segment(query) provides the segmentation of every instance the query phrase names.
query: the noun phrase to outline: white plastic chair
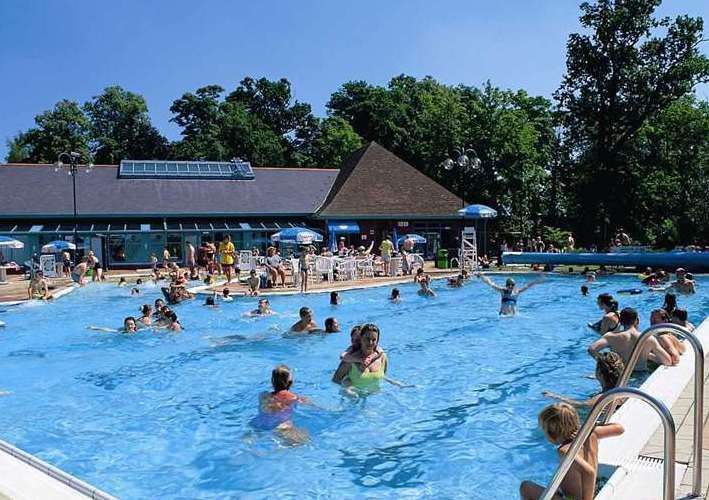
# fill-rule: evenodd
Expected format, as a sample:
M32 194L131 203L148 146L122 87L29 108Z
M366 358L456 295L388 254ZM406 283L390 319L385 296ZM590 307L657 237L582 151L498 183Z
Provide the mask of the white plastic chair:
M354 258L347 258L339 262L338 269L338 280L351 280L356 278L357 264Z
M360 277L365 278L369 277L374 278L374 260L371 255L356 262Z
M293 258L289 260L292 273L292 278L293 286L296 287L300 284L300 264L299 259Z
M417 268L423 268L424 266L424 261L423 257L419 254L410 254L409 257L410 268L413 274L414 273L415 273Z
M392 257L390 261L389 268L389 275L392 276L397 276L401 271L402 273L402 258L400 257Z
M328 257L317 256L315 260L315 274L319 277L323 275L327 275L328 282L332 282L334 278L334 264L332 259Z

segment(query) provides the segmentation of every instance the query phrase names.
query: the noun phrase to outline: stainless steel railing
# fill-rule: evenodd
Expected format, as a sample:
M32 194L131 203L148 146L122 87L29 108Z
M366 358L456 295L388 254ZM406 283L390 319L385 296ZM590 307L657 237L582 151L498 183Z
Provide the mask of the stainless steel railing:
M624 387L632 374L643 350L650 338L655 337L661 333L668 332L676 333L681 337L688 340L693 349L695 358L694 393L694 420L693 455L694 463L692 489L692 496L700 496L702 483L702 454L703 432L704 384L704 351L701 343L695 335L685 328L675 324L661 323L650 327L642 332L633 350L616 387ZM618 404L612 403L603 422L607 424Z
M542 495L540 500L552 500L582 447L595 427L597 419L605 407L621 398L637 398L649 404L660 416L664 430L663 496L663 500L675 500L675 426L671 413L663 403L638 389L625 387L612 389L602 394L600 398L592 408L588 417L579 431L551 481Z

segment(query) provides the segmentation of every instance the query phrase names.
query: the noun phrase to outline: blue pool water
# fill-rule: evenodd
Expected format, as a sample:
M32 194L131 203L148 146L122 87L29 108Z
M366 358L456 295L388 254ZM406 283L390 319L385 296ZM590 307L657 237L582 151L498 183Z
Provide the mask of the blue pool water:
M129 290L110 285L82 288L52 304L31 304L10 308L0 316L8 325L0 331L1 389L10 393L0 398L0 437L123 499L178 498L355 497L515 498L521 479L549 480L557 455L537 428L536 415L547 402L540 394L546 389L577 397L588 395L597 389L586 347L597 335L583 325L600 317L593 297L580 297L578 278L550 277L546 283L530 289L520 299L520 314L514 318L498 317L499 296L477 280L456 291L436 281L437 299L420 299L412 285L401 286L404 302L392 305L386 300L390 287L344 292L342 306L330 307L327 294L271 298L277 316L259 319L241 316L256 305L255 299L240 299L213 310L196 301L175 307L186 329L179 334L146 330L132 337L86 330L87 325L119 326L124 316L138 313L139 305L161 295L157 288L145 285L142 297L129 297ZM382 330L381 344L390 356L390 376L417 387L402 389L385 384L378 393L354 400L329 381L342 351L349 345L349 328L361 322L376 322ZM253 431L248 424L257 413L258 392L269 389L270 370L281 362L295 369L295 392L311 397L319 408L299 407L294 422L309 431L312 439L305 447L287 448L270 433ZM320 324L330 315L339 318L344 333L303 338L283 338L302 304L312 307ZM662 294L621 296L621 306L634 306L641 312L642 326L647 326L649 309L661 306ZM709 301L704 293L679 300L698 324L709 309ZM591 290L593 294L636 286L633 278L613 277ZM701 291L709 287L709 280L700 279Z

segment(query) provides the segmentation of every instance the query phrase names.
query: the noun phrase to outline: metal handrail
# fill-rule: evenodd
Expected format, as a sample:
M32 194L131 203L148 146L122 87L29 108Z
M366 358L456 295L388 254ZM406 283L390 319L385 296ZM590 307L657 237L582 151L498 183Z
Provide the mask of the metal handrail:
M673 418L670 412L662 402L647 394L637 389L625 387L612 389L602 394L600 398L592 408L589 415L584 424L578 432L566 455L558 468L556 473L539 500L552 500L582 447L596 426L596 420L605 407L617 400L623 398L637 398L649 404L660 416L664 430L663 496L663 500L675 500L675 427Z
M702 454L703 432L704 384L704 351L701 343L695 335L685 328L675 324L664 323L654 325L643 331L635 345L616 387L625 387L638 361L644 347L651 337L656 337L659 333L670 331L688 340L694 350L695 358L694 393L695 406L694 411L694 421L693 452L694 464L692 488L692 495L700 496L702 488ZM604 423L608 423L617 405L613 403L605 416Z

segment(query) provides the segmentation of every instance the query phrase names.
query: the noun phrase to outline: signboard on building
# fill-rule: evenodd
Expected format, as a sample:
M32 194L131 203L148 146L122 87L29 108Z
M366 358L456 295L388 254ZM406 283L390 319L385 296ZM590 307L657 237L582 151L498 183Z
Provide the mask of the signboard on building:
M43 273L45 277L57 277L56 270L56 262L54 254L47 254L43 255L40 255L39 260L40 269Z

